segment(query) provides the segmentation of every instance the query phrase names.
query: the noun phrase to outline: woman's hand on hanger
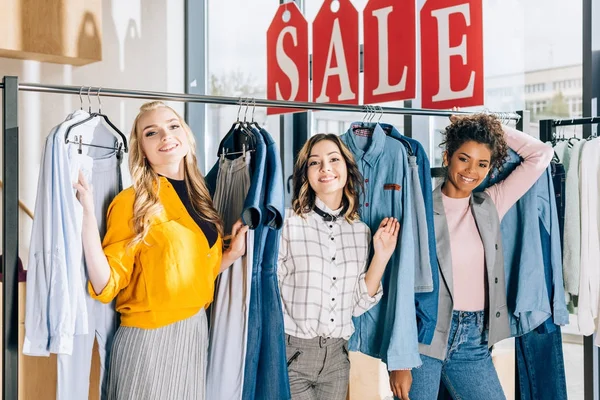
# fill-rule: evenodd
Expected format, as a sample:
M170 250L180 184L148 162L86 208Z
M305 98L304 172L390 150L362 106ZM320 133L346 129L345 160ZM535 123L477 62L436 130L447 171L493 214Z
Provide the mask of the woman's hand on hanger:
M78 182L72 185L77 191L76 197L82 205L84 214L94 214L94 208L93 189L91 185L87 182L81 170L80 169L78 177Z
M246 234L249 228L248 226L243 224L242 220L238 220L233 226L231 235L225 237L224 240L229 240L229 244L223 254L221 266L221 272L222 272L234 263L239 258L245 254L246 250Z

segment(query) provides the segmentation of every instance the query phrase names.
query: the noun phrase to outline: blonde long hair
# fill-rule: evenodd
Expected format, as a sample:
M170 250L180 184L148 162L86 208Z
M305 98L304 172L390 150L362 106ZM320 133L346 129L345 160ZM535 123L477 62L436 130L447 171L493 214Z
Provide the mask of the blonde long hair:
M196 143L193 133L182 117L174 109L159 101L152 101L142 105L133 125L130 136L130 151L129 166L132 178L135 195L133 210L133 227L136 235L129 244L132 248L144 240L149 231L152 218L161 213L163 208L159 200L158 194L160 181L159 176L153 169L145 157L142 150L140 136L142 132L138 130L138 121L144 113L163 107L172 111L177 117L187 136L189 143L189 151L184 157L184 178L192 207L205 220L215 225L220 235L223 236L223 223L213 204L213 202L204 180L197 166L197 160L195 154Z

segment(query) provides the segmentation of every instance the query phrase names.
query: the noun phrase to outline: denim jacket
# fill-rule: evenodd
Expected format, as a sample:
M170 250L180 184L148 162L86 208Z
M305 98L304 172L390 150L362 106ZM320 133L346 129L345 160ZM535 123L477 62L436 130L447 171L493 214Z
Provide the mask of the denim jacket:
M425 219L421 222L426 224L428 236L429 268L431 268L431 284L432 290L424 291L415 290L415 303L417 319L418 338L419 343L430 344L433 338L437 321L438 305L439 284L438 263L436 253L436 245L433 210L432 183L430 165L428 157L421 143L414 139L404 136L394 127L388 124L381 124L382 128L387 131L390 137L408 142L416 159L420 182L420 187L425 208ZM419 282L415 280L415 287L419 286Z
M397 140L386 136L381 126L376 125L371 136L357 136L351 129L340 137L351 151L365 180L365 191L361 200L361 220L369 226L372 232L376 231L382 219L386 217L396 217L402 225L398 244L389 262L382 280L384 294L382 300L373 308L354 320L356 330L349 343L350 348L381 359L386 362L389 370L410 369L421 365L418 349L418 340L415 313L414 285L415 275L415 256L412 197L412 187L405 147Z
M554 324L563 325L568 324L568 312L566 308L562 274L562 264L558 220L551 178L550 167L534 185L505 215L501 224L507 291L511 336L519 336L534 330L550 317L554 315ZM521 163L521 159L515 151L509 149L509 155L500 172L496 171L491 172L476 190L480 191L504 179ZM545 272L545 260L550 261L553 278L553 296L547 291ZM552 245L547 249L550 253L545 258L540 231L540 223L550 236Z

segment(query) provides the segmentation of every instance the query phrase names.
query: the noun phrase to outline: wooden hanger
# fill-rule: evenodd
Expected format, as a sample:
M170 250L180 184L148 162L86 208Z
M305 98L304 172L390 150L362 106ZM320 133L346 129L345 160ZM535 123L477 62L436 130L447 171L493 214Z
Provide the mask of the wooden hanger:
M19 207L22 210L33 220L34 219L34 215L32 211L19 199L18 201ZM3 183L0 179L0 188L3 188Z

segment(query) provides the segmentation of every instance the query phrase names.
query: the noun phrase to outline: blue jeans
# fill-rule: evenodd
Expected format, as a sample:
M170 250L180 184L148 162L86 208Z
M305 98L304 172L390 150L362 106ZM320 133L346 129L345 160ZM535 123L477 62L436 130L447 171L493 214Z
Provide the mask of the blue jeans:
M491 352L488 348L487 331L485 324L485 311L470 312L454 311L449 339L446 359L442 361L425 355L420 355L423 362L421 367L412 370L413 381L410 393L410 400L431 400L437 399L441 380L455 400L506 400L497 373L492 363Z
M558 400L567 400L567 393L560 326L551 333L540 334L536 330L515 339L515 345L517 353L518 385L521 400L549 399Z

